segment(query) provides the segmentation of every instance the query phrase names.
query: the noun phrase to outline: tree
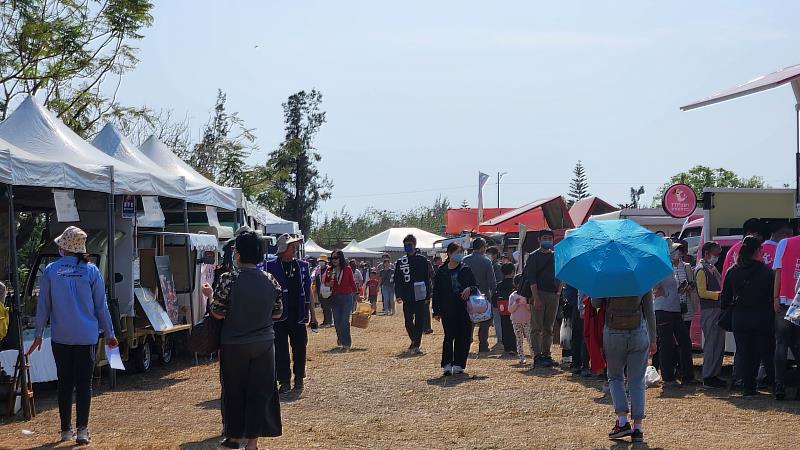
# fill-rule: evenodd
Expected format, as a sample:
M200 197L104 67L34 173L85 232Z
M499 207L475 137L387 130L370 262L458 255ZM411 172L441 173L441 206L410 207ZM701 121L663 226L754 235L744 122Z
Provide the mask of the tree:
M465 199L463 199L461 204L461 208L469 208L469 204L467 200Z
M645 194L645 190L643 186L640 186L638 189L634 187L630 187L630 203L626 204L617 204L621 208L626 208L637 209L639 208L641 196Z
M131 46L131 42L142 38L141 30L152 23L152 3L146 0L16 0L12 1L0 1L0 83L3 89L0 93L0 120L4 120L11 107L26 94L37 95L44 100L45 105L71 128L83 137L89 137L95 130L97 122L109 115L126 116L138 116L143 110L120 105L115 98L123 75L134 67L138 61L135 48Z
M241 187L249 170L245 161L255 147L255 137L252 130L245 127L242 119L238 117L237 113L226 113L226 96L222 90L218 90L217 98L210 118L202 133L202 140L194 146L194 150L189 157L189 163L199 172L211 180L221 185L233 187Z
M678 183L684 183L692 187L698 198L702 198L703 189L715 187L720 188L762 188L769 187L765 182L763 178L759 176L752 176L748 178L742 177L731 171L723 168L714 169L701 165L697 165L685 172L681 172L671 177L670 181L661 187L658 194L654 198L653 203L654 207L660 207L663 194L669 186Z
M125 136L136 146L140 146L149 136L154 135L180 157L185 160L189 160L191 155L192 141L188 119L185 115L183 119L177 119L173 110L169 109L161 109L156 111L143 107L143 114L137 116L125 115L118 117L113 115L110 119Z
M591 195L588 190L588 181L585 169L581 161L579 159L573 171L573 178L570 184L570 191L568 195L571 204L588 197Z
M264 172L272 188L267 190L267 201L271 198L276 204L266 203L268 207L279 210L283 218L297 222L305 235L311 230L313 215L321 202L330 198L333 184L326 176L320 175L318 165L322 159L314 146L314 140L319 129L326 121L326 113L319 108L322 102L322 94L316 90L298 92L290 96L284 104L285 140L277 149L271 152Z

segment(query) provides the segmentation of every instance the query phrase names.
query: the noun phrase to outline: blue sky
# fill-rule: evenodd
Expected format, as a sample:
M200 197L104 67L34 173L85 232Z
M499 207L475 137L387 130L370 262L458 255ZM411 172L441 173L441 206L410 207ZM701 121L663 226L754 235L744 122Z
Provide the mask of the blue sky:
M551 194L566 194L573 166L582 159L588 172L591 192L613 203L627 201L630 186L645 184L647 200L670 176L695 164L723 166L745 176L760 175L775 187L793 182L794 122L792 93L790 86L691 112L680 112L679 106L777 69L800 62L797 55L799 2L691 1L544 2L524 1L310 1L270 2L169 0L156 2L153 25L139 44L141 64L123 80L120 101L185 112L196 130L206 121L218 87L228 93L228 105L255 129L260 148L250 159L262 163L283 138L281 102L298 90L316 88L323 92L328 119L316 142L323 159L321 170L335 182L333 198L322 206L322 212L345 208L356 213L369 206L399 211L430 203L440 192L457 205L464 201L477 205L477 172L508 171L501 188L502 206L514 207ZM487 206L497 205L494 175L484 190Z

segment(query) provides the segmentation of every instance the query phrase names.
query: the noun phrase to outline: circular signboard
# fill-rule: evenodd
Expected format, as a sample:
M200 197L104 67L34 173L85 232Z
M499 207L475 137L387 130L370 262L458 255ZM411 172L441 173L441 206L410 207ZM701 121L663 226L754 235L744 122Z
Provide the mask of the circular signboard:
M675 218L686 218L693 214L697 206L697 198L693 189L689 186L685 184L680 183L671 186L665 191L662 200L662 208L667 214Z

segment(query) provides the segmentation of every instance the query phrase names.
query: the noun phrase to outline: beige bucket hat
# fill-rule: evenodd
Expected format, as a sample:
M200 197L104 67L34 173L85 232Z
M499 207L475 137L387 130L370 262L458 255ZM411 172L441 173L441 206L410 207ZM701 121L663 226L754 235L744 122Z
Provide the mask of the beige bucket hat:
M53 240L58 246L58 247L68 252L79 254L84 254L87 252L86 247L87 234L82 230L74 226L67 227L62 234Z

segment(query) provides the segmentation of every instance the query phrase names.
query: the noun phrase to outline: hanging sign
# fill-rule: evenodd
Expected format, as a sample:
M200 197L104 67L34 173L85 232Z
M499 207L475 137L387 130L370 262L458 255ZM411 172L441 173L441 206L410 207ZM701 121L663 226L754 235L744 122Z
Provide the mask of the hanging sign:
M139 226L148 227L157 227L159 228L164 227L165 218L157 196L142 196L141 198L143 206L143 212L137 215L137 222Z
M136 213L135 209L136 203L134 195L125 195L123 198L122 209L122 213L121 215L122 219L133 219Z
M693 189L689 186L682 183L670 186L664 193L662 199L662 208L667 214L675 218L686 218L693 214L697 206L697 198Z
M221 227L218 217L217 212L217 208L213 206L206 205L206 211L209 225L213 227Z
M53 190L53 197L55 205L58 222L77 222L80 220L75 200L74 191L72 190Z

